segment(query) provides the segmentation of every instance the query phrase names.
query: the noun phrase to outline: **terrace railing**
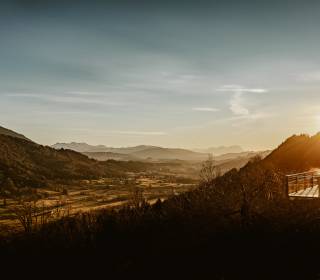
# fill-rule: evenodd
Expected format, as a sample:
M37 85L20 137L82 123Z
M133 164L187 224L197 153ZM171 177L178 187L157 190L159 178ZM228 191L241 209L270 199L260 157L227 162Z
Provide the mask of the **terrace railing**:
M299 197L304 198L317 198L319 197L319 193L320 173L317 171L310 171L306 172L293 174L290 174L286 176L287 182L286 186L287 188L287 193L289 197L297 198Z

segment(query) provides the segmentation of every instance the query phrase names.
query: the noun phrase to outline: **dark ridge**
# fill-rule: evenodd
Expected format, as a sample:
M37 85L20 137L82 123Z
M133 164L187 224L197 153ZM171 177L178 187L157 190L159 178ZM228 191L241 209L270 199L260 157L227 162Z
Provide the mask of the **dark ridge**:
M125 176L125 172L132 171L141 171L146 169L152 167L152 164L133 162L123 162L111 160L100 162L93 159L89 159L86 155L70 150L61 149L57 150L47 146L43 146L27 140L19 138L4 135L0 135L0 173L3 173L4 177L8 177L12 179L16 186L23 187L40 187L45 186L53 182L58 183L67 183L73 180L90 179L95 179L103 177L114 177Z
M18 138L30 141L32 141L23 135L16 132L0 126L0 135L5 135Z
M307 171L313 168L320 168L320 135L319 133L313 136L309 136L304 134L300 135L294 135L286 140L276 149L268 156L265 158L264 162L268 164L272 164L276 168L280 170L285 173L296 172L300 172Z

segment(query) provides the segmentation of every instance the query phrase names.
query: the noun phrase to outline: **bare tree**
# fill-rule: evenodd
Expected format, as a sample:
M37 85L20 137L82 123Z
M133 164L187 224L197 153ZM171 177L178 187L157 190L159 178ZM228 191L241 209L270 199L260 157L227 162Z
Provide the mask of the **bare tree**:
M140 188L135 186L132 191L131 194L130 200L130 204L135 208L139 208L145 201L143 194L143 190Z
M16 203L14 205L10 206L10 209L19 221L20 223L23 227L25 231L25 232L30 233L34 227L35 226L37 225L37 220L38 208L37 204L38 198L35 196L31 196L33 197L23 198L20 197Z
M201 167L200 174L199 173L201 184L207 186L207 185L211 185L215 179L221 175L221 169L217 166L215 161L212 155L211 154L207 157L209 158L204 162L203 163Z

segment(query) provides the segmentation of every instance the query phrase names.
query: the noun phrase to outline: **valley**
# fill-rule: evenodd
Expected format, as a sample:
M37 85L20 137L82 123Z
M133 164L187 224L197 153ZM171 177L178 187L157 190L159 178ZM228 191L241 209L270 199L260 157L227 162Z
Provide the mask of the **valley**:
M153 204L159 199L163 200L178 194L194 189L198 183L198 179L176 176L178 175L164 172L160 173L148 172L128 172L124 178L103 178L92 180L83 180L66 185L60 184L54 186L41 188L36 191L38 198L33 200L34 204L34 216L38 216L39 220L33 222L41 223L41 219L52 220L67 216L74 215L78 213L83 212L106 208L111 208L129 205L138 199ZM23 229L15 212L15 208L23 206L17 199L6 199L6 208L0 201L0 231L2 234L6 232L19 231Z
M20 231L29 227L36 228L40 225L63 217L105 208L119 208L125 205L140 204L146 202L152 204L159 199L162 201L174 196L191 191L199 185L200 179L200 172L204 163L208 158L208 154L194 152L189 150L165 148L143 145L134 147L118 148L107 148L103 145L93 146L83 143L60 144L53 147L43 146L33 142L24 136L2 127L0 133L0 199L0 234L8 234L13 231ZM247 164L250 159L256 156L266 157L270 152L247 152L223 154L210 159L222 175L232 169L238 169ZM113 155L119 155L118 160L113 159Z

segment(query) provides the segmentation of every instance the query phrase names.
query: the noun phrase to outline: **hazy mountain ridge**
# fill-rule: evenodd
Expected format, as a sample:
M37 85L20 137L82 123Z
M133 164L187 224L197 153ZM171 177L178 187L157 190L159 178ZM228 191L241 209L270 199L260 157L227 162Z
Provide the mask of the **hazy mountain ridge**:
M236 153L231 153L223 154L218 156L214 156L214 159L218 161L228 160L238 158L251 158L256 156L260 156L263 158L264 158L272 152L268 150L265 151L251 151Z
M199 152L206 153L210 153L216 156L222 155L224 154L235 153L239 153L244 152L243 148L242 147L237 145L232 145L234 146L224 146L214 147L210 147L206 149L193 149L194 151Z
M130 154L119 153L109 152L94 152L90 151L92 152L85 152L81 153L91 158L100 161L112 160L123 161L136 161L140 159Z
M107 152L108 150L108 148L106 146L102 145L97 145L95 146L84 143L70 142L72 143L57 143L51 146L52 148L57 149L67 149L74 150L74 151L82 153L83 152Z
M240 157L249 158L247 157L258 155L266 156L269 151L260 151L256 152L252 151L244 151L241 147L236 145L227 147L226 146L214 147L202 150L202 152L193 150L177 148L168 148L146 145L142 145L130 147L124 147L116 148L99 145L95 146L84 143L79 143L73 142L71 143L58 143L52 146L54 149L70 149L84 154L91 158L102 161L111 159L118 160L178 160L199 161L203 161L207 159L209 154L213 154L215 160L221 161L222 160L228 160Z
M205 160L208 158L208 154L194 152L189 150L176 148L151 147L143 150L130 153L130 155L134 155L136 157L145 159L152 158L150 159L165 160L171 160L175 159L186 160Z
M127 154L140 151L145 149L155 147L153 146L145 145L141 145L130 147L122 147L116 148L112 147L108 147L104 145L92 145L85 143L72 142L70 143L57 143L51 146L52 148L59 149L68 149L73 150L79 152L87 152L89 153L94 152L98 152L103 153L101 152L110 153Z
M186 160L204 160L208 158L208 153L200 153L185 149L173 148L166 148L154 146L145 145L141 145L132 147L121 147L119 148L107 147L103 145L95 146L89 145L85 143L79 143L73 142L71 143L58 143L52 146L53 148L58 149L69 149L77 151L85 154L92 158L98 159L98 160L117 159L118 158L122 160L143 160L147 159L162 160L171 160L175 159Z

